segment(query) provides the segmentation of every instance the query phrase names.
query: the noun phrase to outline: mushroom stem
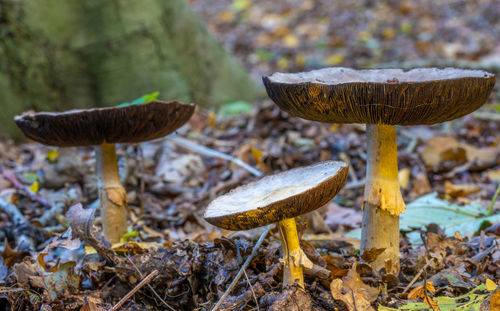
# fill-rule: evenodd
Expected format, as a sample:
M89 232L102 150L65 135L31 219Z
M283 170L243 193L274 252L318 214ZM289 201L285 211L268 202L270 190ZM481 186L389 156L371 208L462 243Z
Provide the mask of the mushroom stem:
M364 196L361 245L361 251L364 252L372 248L385 248L385 251L380 254L372 264L375 269L385 268L388 273L399 274L399 214L404 212L405 206L401 193L398 178L396 128L392 125L367 125L368 151L368 159L366 181Z
M99 175L99 197L102 223L105 238L112 243L118 243L120 239L127 231L127 219L126 208L127 202L125 189L121 184L118 168L115 145L113 144L104 143L96 147L96 156Z
M285 253L285 261L283 282L283 286L292 285L297 281L297 284L304 289L303 269L301 263L301 257L305 256L300 247L297 230L296 223L294 218L289 218L279 222L280 231L282 236L284 253Z

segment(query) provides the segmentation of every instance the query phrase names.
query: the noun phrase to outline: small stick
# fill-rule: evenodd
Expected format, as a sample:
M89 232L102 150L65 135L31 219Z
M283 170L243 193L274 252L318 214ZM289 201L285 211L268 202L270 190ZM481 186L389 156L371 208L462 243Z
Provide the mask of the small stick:
M412 280L406 287L402 293L406 293L417 280L425 269L430 265L431 261L430 260L426 262L426 263L415 276Z
M244 272L244 274L249 285L255 301L257 308L258 311L260 311L260 310L257 298L256 296L252 285L245 270L243 270Z
M363 179L349 182L350 183L346 183L346 185L342 188L345 189L353 189L365 187L364 186L366 182L366 180L364 177Z
M0 199L0 210L4 211L9 217L12 221L15 227L20 226L26 224L27 222L23 215L19 210L16 205L13 204L8 202L1 198Z
M260 246L263 242L269 231L270 231L271 225L268 225L265 229L256 243L250 255L249 255L237 274L227 289L211 311L217 311L224 301L234 288L237 283L243 275L244 274L246 269L255 255L256 255L258 250Z
M152 280L159 272L158 270L154 270L148 275L138 284L127 294L116 304L115 304L111 310L111 311L115 311L117 310L131 297L141 288Z
M223 153L198 144L184 138L177 136L169 136L167 139L183 147L208 157L214 157L223 159L231 162L247 170L255 176L259 177L263 175L263 173L237 158L231 156Z
M31 235L43 234L41 230L35 227L25 219L23 215L19 210L16 205L8 202L1 198L0 199L0 210L6 213L11 220L15 228L14 233L14 239L18 247L23 245L31 250L35 250L35 242ZM28 230L28 232L25 231Z
M488 214L486 215L490 216L492 215L492 211L493 211L494 204L500 194L500 182L495 193L491 201L488 210Z
M15 187L21 190L27 194L31 199L40 203L43 205L50 207L52 206L52 203L32 191L26 186L19 181L15 175L15 174L8 170L6 170L0 167L0 171L4 177L8 179Z
M175 311L176 310L172 307L163 299L161 297L154 289L150 284L147 284L147 285L158 299L169 309L173 311ZM127 259L134 267L138 273L141 277L144 277L140 270L138 268L135 264L130 258L131 257L127 257Z

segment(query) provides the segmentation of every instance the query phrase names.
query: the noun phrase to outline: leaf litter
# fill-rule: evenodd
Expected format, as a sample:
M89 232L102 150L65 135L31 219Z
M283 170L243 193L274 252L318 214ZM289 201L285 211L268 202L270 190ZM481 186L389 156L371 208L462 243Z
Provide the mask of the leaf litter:
M58 178L68 181L55 185L44 178L37 193L25 191L32 181L24 178L26 172L45 176L41 168L47 171L67 161L65 149L61 149L53 164L45 155L51 150L43 145L2 143L10 152L1 155L3 172L10 171L22 185L15 184L2 173L6 185L0 192L3 202L14 205L25 220L15 222L6 214L2 214L4 245L2 272L3 298L16 310L105 310L111 308L149 274L157 270L157 274L122 304L121 310L210 310L225 291L250 253L262 230L232 232L213 228L201 218L205 206L212 198L254 178L251 173L230 161L197 153L167 139L142 144L145 162L139 163L138 146L119 146L118 151L122 176L127 188L132 222L125 240L113 246L101 238L99 212L93 208L97 195L94 180L86 176L94 171L90 149L79 148L70 152L79 162L81 174L75 174L75 170L58 170ZM218 127L208 126L206 112L202 111L179 133L192 141L231 156L237 156L259 170L265 165L272 172L295 167L324 158L348 157L353 172L346 188L327 206L299 221L304 251L314 265L305 271L306 290L294 287L282 289L282 269L278 232L272 230L227 298L219 310L289 310L302 306L299 310L381 310L400 307L404 310L418 310L426 298L414 293L422 290L423 274L436 291L426 293L443 310L467 300L472 305L491 304L500 274L499 234L494 225L498 220L498 205L494 207L492 216L487 216L487 202L495 190L486 178L490 168L497 169L499 165L478 170L466 170L450 178L442 179L442 174L424 165L423 155L406 152L405 137L401 135L400 156L402 166L410 168L409 187L403 192L407 198L412 196L414 175L426 176L432 189L437 191L408 204L408 218L402 217L402 270L398 278L372 269L369 263L381 252L375 249L359 257L359 242L345 236L345 232L360 227L362 186L357 185L364 175L364 128L351 125L341 125L333 129L327 125L291 118L266 101L250 114L216 120ZM466 182L480 187L482 191L466 194L467 204L446 192L446 181L458 184ZM305 150L293 143L298 138L310 138L315 143ZM145 181L144 214L140 210L140 179ZM182 159L179 165L164 166L160 160L167 159ZM419 140L417 148L424 151L427 142ZM18 244L20 234L32 243ZM426 246L415 237L426 236ZM432 210L433 220L423 219ZM457 135L456 140L474 144ZM420 271L420 276L404 291ZM483 122L471 118L470 123Z

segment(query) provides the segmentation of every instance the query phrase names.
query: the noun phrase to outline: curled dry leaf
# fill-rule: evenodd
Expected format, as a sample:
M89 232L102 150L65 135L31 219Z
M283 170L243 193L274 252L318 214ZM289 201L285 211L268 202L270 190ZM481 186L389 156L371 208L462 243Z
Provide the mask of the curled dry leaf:
M330 285L330 289L333 296L336 300L340 300L345 303L349 311L361 310L368 311L375 311L371 305L371 303L378 297L378 289L370 286L362 282L359 275L356 271L356 264L354 264L352 268L342 280L338 279L333 280Z
M82 240L90 246L91 246L102 256L110 263L117 264L119 260L115 252L108 246L103 242L97 239L94 235L92 231L95 215L95 209L84 209L82 204L78 203L70 208L66 215L74 234L75 234Z
M445 185L445 193L451 197L454 198L461 197L465 197L469 195L469 194L473 194L478 192L482 189L480 187L472 185L456 185L446 180Z
M499 162L499 153L498 148L476 148L476 147L458 142L455 138L446 136L438 136L436 137L431 137L427 142L427 146L421 150L422 157L427 167L435 172L447 171L461 164L470 163L470 170L479 170L494 166Z

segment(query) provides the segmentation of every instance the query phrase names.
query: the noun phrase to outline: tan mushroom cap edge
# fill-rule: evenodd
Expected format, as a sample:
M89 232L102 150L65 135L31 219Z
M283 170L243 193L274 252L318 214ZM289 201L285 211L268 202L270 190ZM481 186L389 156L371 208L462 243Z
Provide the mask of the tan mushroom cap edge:
M213 225L230 230L245 230L278 222L285 219L296 217L314 210L329 202L345 184L348 173L348 166L345 162L333 161L326 161L312 165L293 169L277 174L266 176L261 179L237 188L226 194L212 201L208 206L204 215L205 220Z
M120 107L110 107L75 110L71 110L64 112L40 112L36 113L28 112L15 117L14 120L18 126L28 138L48 145L65 147L78 146L100 145L104 143L136 143L162 137L174 131L188 121L195 111L195 105L182 103L175 101L168 102L155 100L147 103Z
M474 111L486 102L495 84L495 75L484 71L449 68L422 68L405 71L398 69L379 69L361 70L339 67L334 67L298 73L276 73L268 77L262 77L269 96L281 109L295 116L311 120L329 123L349 123L403 125L427 125L444 122L461 117Z

